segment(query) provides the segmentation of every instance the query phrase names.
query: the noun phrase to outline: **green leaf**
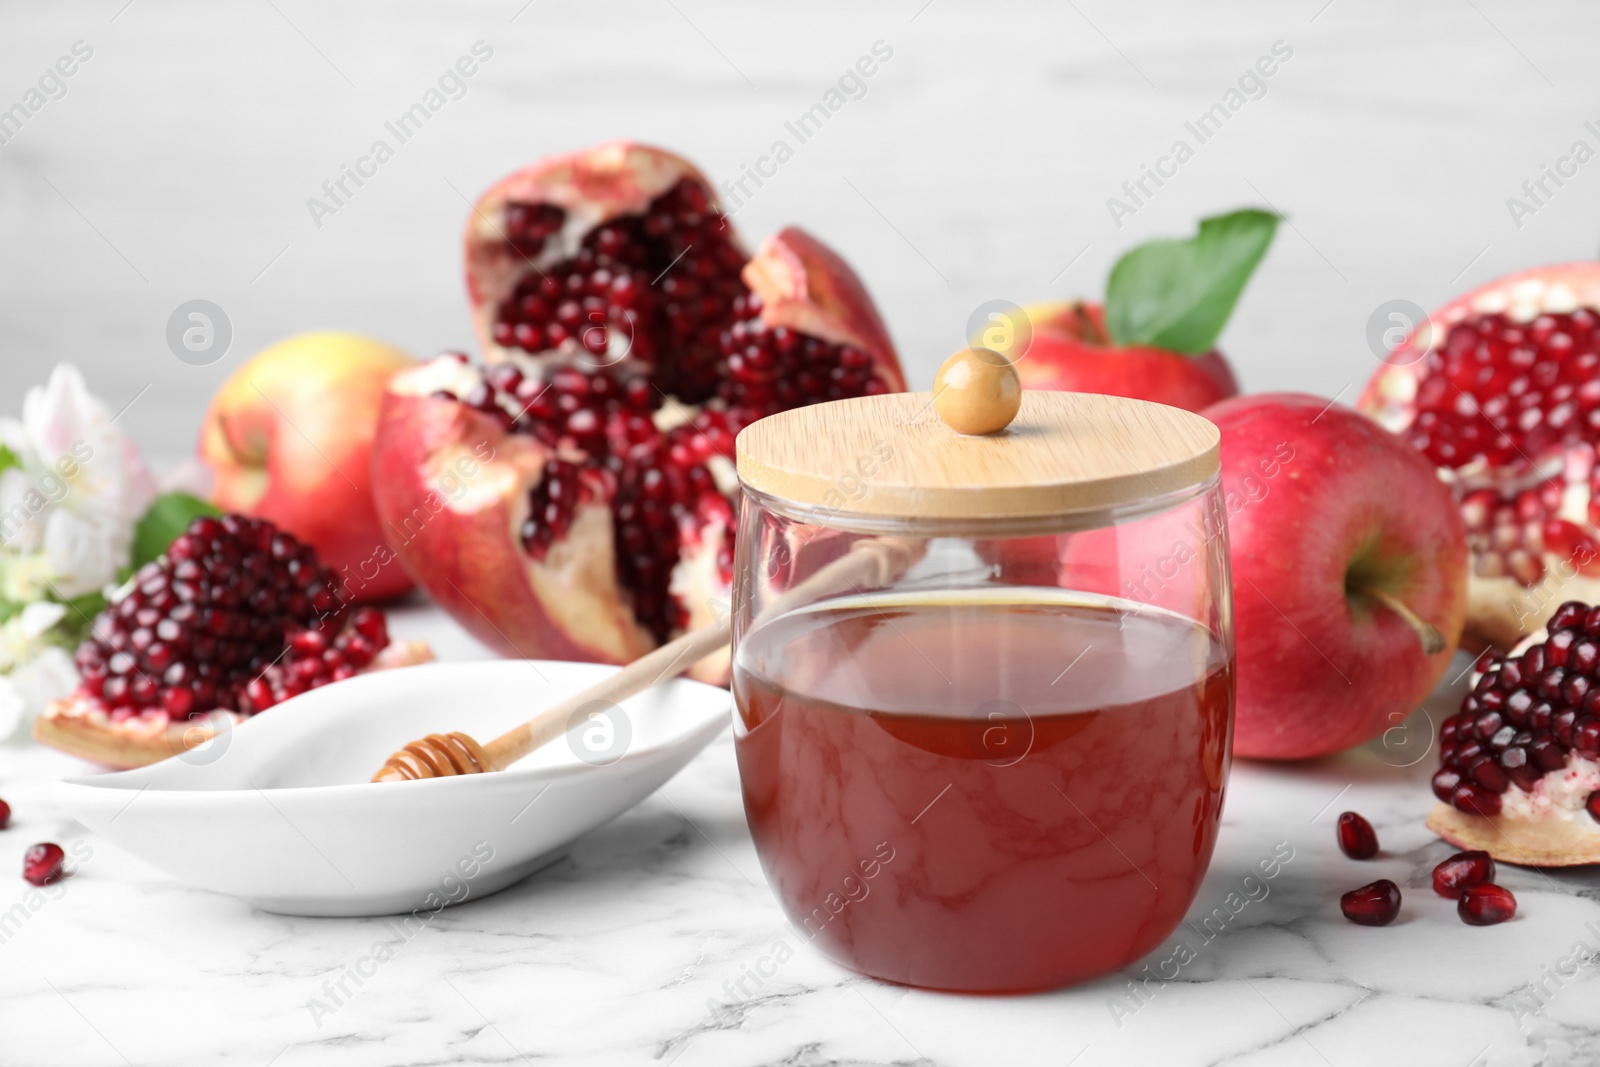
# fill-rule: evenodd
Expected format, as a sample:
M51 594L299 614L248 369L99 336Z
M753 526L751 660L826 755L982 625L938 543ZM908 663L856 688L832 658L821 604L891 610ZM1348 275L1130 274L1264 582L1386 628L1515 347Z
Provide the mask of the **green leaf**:
M1119 258L1108 280L1104 320L1113 339L1120 345L1148 345L1193 356L1206 353L1213 347L1249 278L1272 241L1280 216L1258 209L1246 209L1202 220L1197 235L1187 239L1159 239L1136 247Z
M18 456L6 445L0 443L0 472L13 468L21 467L22 463Z
M219 516L221 511L209 503L182 492L169 492L156 498L135 526L132 553L132 567L137 568L161 555L176 537L186 529L194 519L202 515Z

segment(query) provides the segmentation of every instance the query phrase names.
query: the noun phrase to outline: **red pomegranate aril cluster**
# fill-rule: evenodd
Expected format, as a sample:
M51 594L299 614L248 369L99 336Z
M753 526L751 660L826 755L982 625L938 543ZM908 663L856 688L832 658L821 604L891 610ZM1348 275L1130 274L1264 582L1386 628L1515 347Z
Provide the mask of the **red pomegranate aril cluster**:
M1480 488L1467 492L1460 503L1476 575L1487 578L1510 576L1525 586L1536 585L1545 575L1544 555L1548 553L1571 562L1578 572L1588 576L1600 575L1600 543L1576 523L1558 517L1565 485L1559 478L1549 478L1532 487L1502 493L1494 489Z
M42 887L61 880L65 875L64 852L59 845L52 843L40 843L29 848L23 858L23 878L33 885Z
M1546 640L1511 658L1484 657L1479 665L1482 675L1457 714L1446 720L1440 730L1441 769L1433 776L1433 789L1440 799L1472 814L1495 815L1501 810L1501 796L1513 785L1530 792L1544 775L1565 766L1573 754L1588 759L1600 758L1600 609L1576 601L1561 604L1548 623Z
M1349 858L1361 860L1370 859L1379 852L1379 844L1377 836L1372 826L1364 817L1354 812L1344 812L1338 818L1336 830L1337 838L1341 849Z
M530 259L539 255L548 237L560 230L565 221L565 212L557 206L546 204L510 204L505 211L504 227L508 244L524 256Z
M1576 443L1600 433L1600 315L1584 307L1568 313L1542 315L1524 324L1497 313L1457 323L1427 356L1426 375L1419 383L1416 419L1406 433L1409 441L1439 466L1457 469L1482 458L1495 468L1517 467L1556 446Z
M730 406L749 411L759 417L811 403L883 393L887 388L875 378L871 356L852 345L838 345L779 326L769 329L760 316L763 302L757 293L737 297L732 307L736 320L720 336L724 375L717 392Z
M576 448L584 454L583 462L553 456L529 496L528 514L519 532L523 549L542 563L553 544L568 534L580 502L598 497L611 504L619 583L633 592L635 617L661 641L682 624L684 614L668 595L672 567L682 545L682 523L691 516L709 517L712 511L731 528L733 508L722 495L707 465L713 455L732 456L734 438L745 421L736 413L708 410L664 433L652 418L662 395L643 372L610 367L587 373L575 366L558 367L544 379L526 374L511 363L485 367L482 381L462 398L446 392L441 395L495 417L507 431L533 435L552 448ZM724 580L731 580L732 550L725 546L719 562Z
M174 721L218 708L250 712L244 688L283 653L285 635L293 629L317 629L330 634L340 631L348 609L337 592L335 575L321 565L313 549L264 521L232 515L198 518L172 543L164 557L141 568L126 591L95 620L90 637L76 651L81 693L102 703L117 722L156 708Z
M283 657L245 685L242 711L256 713L308 690L351 677L370 664L390 642L385 616L378 609L365 607L355 610L348 627L332 636L320 629L298 629L286 634L287 648Z
M528 272L498 311L491 335L498 346L536 353L554 350L585 351L612 364L624 357L652 365L663 350L676 353L670 364L661 368L661 388L689 403L700 403L715 394L721 334L733 317L733 303L747 292L739 275L746 261L722 215L713 211L707 189L687 177L651 202L644 214L609 219L586 234L575 257ZM559 207L511 202L506 209L508 243L531 260L563 222Z

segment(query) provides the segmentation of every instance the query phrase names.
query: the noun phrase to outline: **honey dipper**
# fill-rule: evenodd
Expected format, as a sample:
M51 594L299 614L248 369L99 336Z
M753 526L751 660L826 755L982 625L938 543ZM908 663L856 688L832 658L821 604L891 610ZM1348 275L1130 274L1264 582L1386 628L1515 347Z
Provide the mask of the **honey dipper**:
M393 753L372 779L373 783L472 774L503 770L581 723L570 721L579 707L597 702L618 703L679 673L728 644L731 633L731 619L726 616L718 622L690 631L640 658L591 687L565 699L482 746L466 733L431 734ZM797 586L773 599L762 616L774 616L829 593L849 589L881 588L892 584L921 552L922 541L892 537L858 540L848 553L826 565Z

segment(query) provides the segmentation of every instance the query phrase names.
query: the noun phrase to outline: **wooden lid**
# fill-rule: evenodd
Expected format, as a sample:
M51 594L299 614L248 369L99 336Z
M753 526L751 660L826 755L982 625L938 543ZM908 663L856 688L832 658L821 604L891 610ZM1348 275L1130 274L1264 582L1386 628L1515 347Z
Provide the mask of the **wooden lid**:
M736 441L738 474L745 487L805 512L821 508L823 516L796 515L829 525L850 526L852 520L1038 520L1078 512L1136 505L1201 485L1219 471L1219 431L1210 421L1186 411L1142 401L1104 395L1032 390L1023 393L1019 414L1007 429L989 436L963 436L941 421L930 393L894 394L855 398L799 408L764 418L741 431Z

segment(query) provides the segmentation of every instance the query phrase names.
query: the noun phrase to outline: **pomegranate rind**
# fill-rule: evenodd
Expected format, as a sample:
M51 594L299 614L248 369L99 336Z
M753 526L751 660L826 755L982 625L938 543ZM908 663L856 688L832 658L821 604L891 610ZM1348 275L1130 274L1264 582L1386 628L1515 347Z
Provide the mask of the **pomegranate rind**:
M578 506L571 534L554 545L542 563L531 558L521 547L519 531L528 514L530 494L557 453L531 435L506 433L492 418L451 400L431 395L432 364L395 377L381 409L373 466L374 497L403 567L449 615L485 644L507 657L625 664L655 647L652 638L634 619L616 579L610 508L595 501Z
M1426 822L1427 827L1448 843L1460 849L1487 851L1496 862L1532 867L1564 867L1600 864L1600 824L1585 825L1581 820L1553 820L1534 822L1502 816L1479 816L1466 813L1441 802L1435 805Z
M473 324L483 353L490 362L506 360L514 351L495 344L492 331L497 311L534 264L509 245L503 218L508 203L549 204L562 208L569 215L562 232L581 235L614 217L642 213L652 200L671 189L680 179L691 178L703 185L714 209L722 211L712 184L693 164L672 152L619 139L575 152L543 158L506 176L483 193L469 215L464 240L465 273Z
M1224 354L1214 349L1197 357L1146 346L1117 347L1098 339L1104 337L1103 307L1091 302L1065 301L1031 305L1022 310L1027 319L1026 352L1005 351L1014 361L1025 389L1046 389L1112 395L1161 403L1198 413L1210 405L1238 395L1240 389Z
M114 723L99 702L76 695L50 702L34 722L32 736L40 743L86 761L119 771L149 765L206 743L216 735L216 730L202 718L172 724L163 716L138 717ZM432 661L433 653L423 641L394 641L384 648L361 673L409 666ZM247 720L233 711L220 709L235 727Z
M766 239L742 270L742 281L762 299L761 319L770 327L781 326L836 344L854 346L874 357L875 375L892 392L904 391L907 385L887 330L865 286L847 263L827 246L798 227L789 227Z

